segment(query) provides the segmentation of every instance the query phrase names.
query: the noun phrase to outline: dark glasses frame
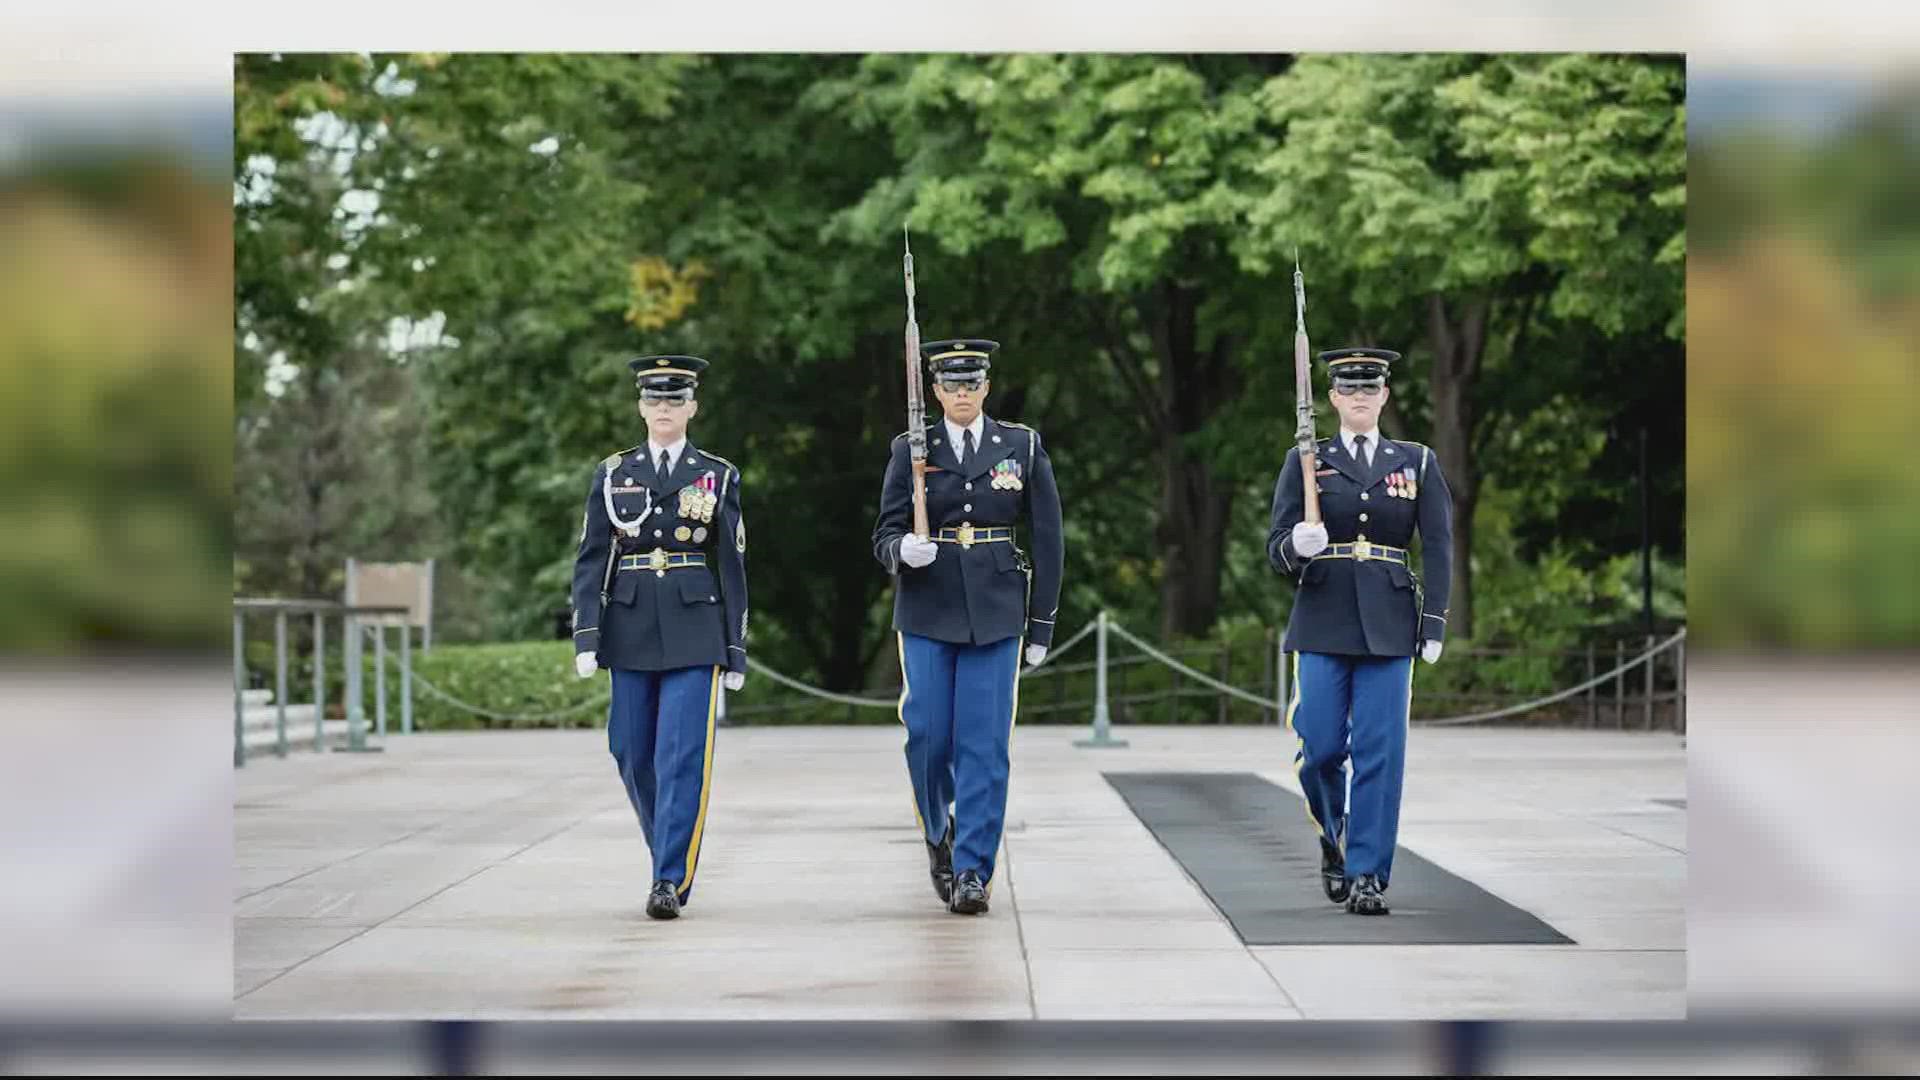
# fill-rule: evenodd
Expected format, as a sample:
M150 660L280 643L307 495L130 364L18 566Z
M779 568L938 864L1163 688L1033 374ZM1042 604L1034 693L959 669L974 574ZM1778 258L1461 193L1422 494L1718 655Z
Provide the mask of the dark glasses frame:
M1361 395L1371 397L1379 396L1385 389L1385 384L1382 380L1372 382L1334 382L1333 387L1334 392L1342 396L1350 396Z

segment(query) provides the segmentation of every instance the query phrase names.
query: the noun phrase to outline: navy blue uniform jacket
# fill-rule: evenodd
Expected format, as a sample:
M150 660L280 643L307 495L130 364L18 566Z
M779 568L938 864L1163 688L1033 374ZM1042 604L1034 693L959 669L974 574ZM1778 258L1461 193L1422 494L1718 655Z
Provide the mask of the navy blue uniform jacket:
M1267 547L1271 567L1296 582L1297 593L1283 645L1286 651L1379 656L1410 656L1424 640L1444 641L1449 600L1451 560L1451 497L1438 459L1421 443L1381 440L1369 469L1353 458L1338 438L1324 438L1317 443L1318 499L1330 545L1362 540L1408 550L1417 530L1422 546L1422 573L1398 562L1321 555L1305 560L1292 545L1291 530L1304 516L1303 485L1298 448L1290 448L1276 484Z
M926 501L929 527L936 536L941 528L1027 525L1030 558L1017 531L1012 541L973 544L940 543L935 561L919 569L900 562L900 544L913 528L912 475L908 441L904 432L893 440L872 541L874 556L896 579L894 629L951 643L986 644L1025 632L1027 643L1051 646L1062 583L1064 552L1061 504L1052 468L1038 432L1028 426L986 418L972 465L962 474L958 461L959 448L948 445L944 421L927 426ZM994 485L995 474L1017 479L1019 487Z
M572 583L575 652L597 652L601 667L651 671L711 665L745 673L748 598L739 469L687 441L665 487L657 487L646 443L612 456L596 465L587 496ZM656 547L670 553L703 553L704 567L620 569L623 555L638 555L643 564ZM652 499L650 508L635 537L615 529L606 512L602 488L611 478L613 507L623 521L634 521ZM713 505L700 495L704 477ZM676 534L683 526L689 534L683 541Z

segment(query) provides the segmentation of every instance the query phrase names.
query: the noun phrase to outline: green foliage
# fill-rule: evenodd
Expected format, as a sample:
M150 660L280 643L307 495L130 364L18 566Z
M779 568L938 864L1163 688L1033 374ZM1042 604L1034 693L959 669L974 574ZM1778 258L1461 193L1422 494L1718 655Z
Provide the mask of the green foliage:
M1483 457L1460 465L1501 508L1475 532L1498 636L1538 625L1566 591L1516 599L1565 533L1592 534L1592 546L1566 549L1566 573L1588 582L1639 538L1615 528L1635 490L1625 436L1645 425L1676 444L1678 424L1630 373L1678 361L1677 346L1649 347L1678 316L1678 66L1664 60L1594 57L1292 57L1065 55L242 56L236 67L236 227L241 585L325 596L343 558L439 557L450 635L499 640L545 634L562 608L592 462L641 440L624 359L638 353L692 351L714 360L691 437L742 466L750 535L755 658L834 688L883 685L894 667L889 584L867 549L887 442L902 426L900 226L912 227L923 336L987 335L1003 342L989 412L1040 427L1060 478L1069 528L1061 626L1077 626L1105 607L1157 640L1212 640L1225 626L1276 626L1292 601L1263 555L1273 480L1291 434L1292 249L1306 257L1314 341L1385 338L1408 348L1389 434L1431 440L1426 301L1436 287L1495 295L1472 440ZM394 319L442 326L400 352L388 345ZM277 397L264 391L276 354L300 371ZM1679 457L1656 461L1657 487L1678 490ZM1585 235L1606 237L1606 252L1579 250ZM1677 547L1677 517L1655 536Z
M1296 244L1316 266L1343 269L1339 287L1360 310L1385 309L1425 293L1507 288L1534 269L1552 274L1551 312L1559 318L1588 320L1607 334L1625 333L1653 318L1670 336L1679 337L1686 166L1683 115L1684 67L1679 60L1573 55L1482 56L1446 54L1414 57L1357 55L1307 57L1263 87L1260 105L1287 133L1254 167L1265 185L1251 195L1249 235L1236 252L1256 272L1287 264Z
M1689 403L1697 415L1688 444L1689 513L1688 572L1698 641L1719 648L1907 649L1920 642L1920 473L1888 453L1890 433L1909 430L1920 399L1920 367L1914 363L1914 342L1920 339L1920 224L1911 195L1920 185L1920 158L1913 135L1920 97L1910 85L1893 85L1853 116L1822 130L1795 132L1757 125L1719 129L1697 141L1691 162L1704 239L1690 269Z
M410 662L419 679L413 690L413 724L419 731L604 726L609 677L603 671L586 681L575 677L571 647L561 640L472 645L435 645L431 650L413 649ZM310 704L313 699L313 652L303 636L290 634L288 661L288 704ZM323 657L327 713L332 719L344 716L345 699L343 649L336 629ZM402 699L401 668L397 634L388 631L385 691L389 734L400 731ZM245 653L250 686L273 689L278 681L270 625L265 640L249 640ZM363 709L369 731L373 729L379 701L375 650L370 642L362 650ZM470 705L499 716L490 717L461 706Z
M222 639L233 530L232 463L222 412L233 388L225 313L229 260L222 192L175 161L143 156L38 161L0 173L0 473L8 497L0 506L6 556L0 562L0 650L58 654L79 647L202 649Z

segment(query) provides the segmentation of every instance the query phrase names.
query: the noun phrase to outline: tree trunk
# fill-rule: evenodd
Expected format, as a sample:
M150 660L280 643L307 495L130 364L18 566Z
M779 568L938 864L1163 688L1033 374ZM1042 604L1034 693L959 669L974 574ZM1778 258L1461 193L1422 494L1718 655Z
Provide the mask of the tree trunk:
M1234 343L1223 334L1204 352L1198 346L1199 291L1166 284L1159 290L1148 321L1161 373L1155 388L1161 402L1159 440L1162 480L1156 536L1162 559L1161 638L1207 635L1217 618L1226 535L1234 493L1217 479L1210 462L1187 451L1182 440L1203 428L1236 389L1231 364Z
M1478 493L1478 471L1473 457L1472 436L1475 420L1472 391L1484 350L1490 301L1480 296L1458 302L1450 312L1446 298L1436 293L1428 297L1429 336L1434 355L1430 391L1432 402L1432 447L1445 474L1453 499L1452 572L1448 637L1472 637L1472 549L1473 519Z
M806 568L804 574L756 581L750 590L753 611L781 612L781 623L828 689L850 693L868 686L869 674L898 674L891 614L876 622L872 614L883 593L889 601L894 587L868 552L864 528L870 525L893 434L902 430L904 383L898 336L863 334L836 369L789 367L804 383L771 387L814 436L807 453L816 466L797 477L770 473L747 514L762 522L759 544L777 543L797 557L792 564ZM850 551L841 536L826 530L779 530L777 523L809 519L861 523L863 539ZM864 385L863 398L851 403L844 388ZM871 379L872 371L894 371L888 380ZM755 642L750 634L747 651L755 656ZM939 416L934 403L928 419Z
M1232 505L1232 492L1220 486L1207 462L1186 459L1171 438L1163 442L1163 479L1157 535L1163 558L1161 637L1166 640L1181 636L1203 636L1210 631L1218 612L1227 523Z

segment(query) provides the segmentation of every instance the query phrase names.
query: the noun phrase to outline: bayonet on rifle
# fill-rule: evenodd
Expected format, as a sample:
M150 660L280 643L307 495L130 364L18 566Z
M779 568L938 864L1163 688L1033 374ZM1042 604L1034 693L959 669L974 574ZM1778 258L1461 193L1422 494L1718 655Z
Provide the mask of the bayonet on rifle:
M1305 521L1314 522L1321 520L1317 496L1317 449L1315 440L1310 351L1304 313L1304 278L1299 264L1296 246L1293 281L1296 303L1295 369L1296 381L1296 442L1302 470Z
M925 480L927 449L924 394L923 395L920 337L915 310L915 286L909 233L903 224L905 284L908 310L905 337L905 355L907 410L907 434L913 478L914 533L924 539L929 535L925 496Z

